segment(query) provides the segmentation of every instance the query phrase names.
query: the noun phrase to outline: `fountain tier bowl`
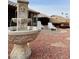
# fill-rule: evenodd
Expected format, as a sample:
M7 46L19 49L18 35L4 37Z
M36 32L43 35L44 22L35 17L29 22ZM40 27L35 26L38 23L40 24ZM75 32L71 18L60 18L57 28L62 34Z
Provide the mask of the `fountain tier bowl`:
M34 40L35 40L35 39L39 33L40 32L39 29L38 29L35 27L31 27L27 26L27 30L23 30L21 29L20 31L16 31L17 27L10 27L8 33L9 42L12 42L10 43L15 45L14 46L12 50L10 55L10 59L28 59L30 57L31 53L31 49L28 44L30 42ZM30 30L30 28L31 28L31 29ZM14 30L15 30L15 31L14 32Z
M28 42L35 40L35 39L39 33L41 31L35 27L33 27L29 30L27 30L21 31L23 30L19 31L12 31L17 29L15 28L17 27L10 27L8 33L9 38L8 36L10 42L11 40L11 43L18 44L26 44Z

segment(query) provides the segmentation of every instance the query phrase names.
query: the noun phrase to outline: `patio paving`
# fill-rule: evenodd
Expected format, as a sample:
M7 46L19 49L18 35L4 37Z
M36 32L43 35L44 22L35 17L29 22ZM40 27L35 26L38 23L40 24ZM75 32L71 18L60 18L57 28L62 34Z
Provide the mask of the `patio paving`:
M34 39L34 41L30 43L30 45L32 49L32 53L29 59L70 59L70 52L69 54L70 50L70 45L69 47L70 43L69 37L70 37L69 31L70 33L69 29L60 29L56 31L44 30L42 30L36 39L35 41ZM9 46L9 55L11 51L13 46L10 41Z

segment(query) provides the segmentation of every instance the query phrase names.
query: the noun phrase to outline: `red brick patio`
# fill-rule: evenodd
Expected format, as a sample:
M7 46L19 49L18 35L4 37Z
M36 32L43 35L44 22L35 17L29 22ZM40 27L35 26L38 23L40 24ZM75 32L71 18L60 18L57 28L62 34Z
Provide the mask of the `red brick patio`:
M30 43L30 45L32 49L32 56L31 54L30 59L70 59L70 55L69 51L70 53L69 49L70 47L69 46L70 42L69 44L70 40L69 39L70 35L69 37L70 33L69 35L69 29L61 29L57 31L55 31L45 30L41 31L37 38L36 37L36 41L35 39L34 41ZM12 46L14 45L10 44L9 45L9 55L12 49Z

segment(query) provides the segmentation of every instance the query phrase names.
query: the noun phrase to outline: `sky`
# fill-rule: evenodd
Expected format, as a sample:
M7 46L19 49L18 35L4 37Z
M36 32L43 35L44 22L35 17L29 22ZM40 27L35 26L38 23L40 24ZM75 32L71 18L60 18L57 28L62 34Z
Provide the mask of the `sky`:
M65 15L67 12L68 14L67 16L69 17L69 13L70 9L69 11L70 7L70 0L28 0L29 2L29 8L30 8L34 10L38 11L45 14L49 16L54 15L66 16ZM10 1L16 2L18 0L12 0ZM63 11L63 15L61 14Z

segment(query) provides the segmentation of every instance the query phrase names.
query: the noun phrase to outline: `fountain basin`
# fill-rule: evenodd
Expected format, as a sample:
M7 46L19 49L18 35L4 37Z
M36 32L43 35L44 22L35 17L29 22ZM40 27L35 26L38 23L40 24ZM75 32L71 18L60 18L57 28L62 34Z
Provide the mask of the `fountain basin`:
M9 40L9 41L13 41L10 43L16 44L14 43L22 44L26 44L28 42L35 40L35 39L39 33L41 31L39 30L35 27L32 27L32 29L30 29L22 31L12 31L17 29L15 28L17 27L10 27L8 32ZM29 29L29 26L28 27ZM11 29L11 30L10 31L10 29Z
M41 30L39 30L35 27L31 27L33 28L29 29L29 26L27 30L21 31L23 30L19 31L16 31L16 27L10 27L8 33L8 38L10 43L11 40L11 44L14 44L14 46L10 55L10 59L28 59L31 54L31 48L28 43L29 43L34 40L35 40L38 35L40 31ZM14 32L14 30L15 30L15 31Z

